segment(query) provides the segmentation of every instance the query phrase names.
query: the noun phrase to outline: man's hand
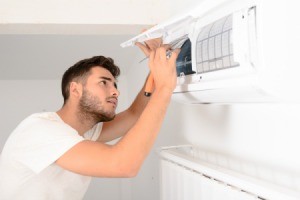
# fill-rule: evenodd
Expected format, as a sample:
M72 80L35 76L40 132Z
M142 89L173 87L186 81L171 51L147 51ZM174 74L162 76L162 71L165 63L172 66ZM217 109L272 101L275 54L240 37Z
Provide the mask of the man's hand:
M155 83L155 87L158 88L163 86L168 88L172 91L173 91L176 85L176 60L178 55L180 51L180 49L173 50L173 51L170 58L167 58L167 54L166 52L171 50L169 45L162 45L162 40L161 38L158 38L146 41L145 40L145 45L141 43L137 42L136 45L137 46L142 50L147 57L149 57L149 66Z
M152 39L144 42L145 44L145 45L139 42L135 42L137 43L135 45L139 47L148 58L149 56L151 51L155 50L162 45L162 39L160 38L155 38L157 39Z
M170 58L167 58L167 50L169 50L169 46L165 45L161 47L160 47L155 50L150 52L149 61L149 66L154 79L155 85L157 90L158 89L166 88L171 92L172 92L176 86L177 79L176 72L176 60L178 55L180 51L180 49L175 49L171 54Z
M155 38L157 39L153 39L146 41L144 46L142 43L137 42L136 44L144 53L148 58L151 52L151 51L155 51L158 47L160 47L162 43L162 39L160 38ZM152 92L153 92L155 87L155 83L153 77L154 76L150 73L145 84L144 93L144 95L148 97L151 96Z

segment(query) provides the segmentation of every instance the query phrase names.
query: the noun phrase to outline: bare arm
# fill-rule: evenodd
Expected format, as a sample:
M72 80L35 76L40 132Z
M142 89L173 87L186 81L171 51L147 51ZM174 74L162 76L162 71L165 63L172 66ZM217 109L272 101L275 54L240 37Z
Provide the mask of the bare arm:
M138 94L134 101L128 109L116 115L115 119L114 120L109 122L105 122L102 129L100 137L98 139L99 142L107 142L123 136L133 125L137 120L146 106L149 100L149 97L144 96L143 92L144 90L144 86L141 91Z
M112 121L104 123L103 126L100 136L98 139L99 142L108 142L117 138L124 136L137 120L146 106L149 100L149 97L144 96L145 87L145 83L143 87L141 90L138 94L136 98L130 107L124 111L116 115L115 119ZM138 46L147 57L150 56L150 52L155 50L160 46L162 42L161 38L156 38L158 39L153 39L145 42L145 45L141 44L142 43L137 43L136 46Z
M167 110L173 90L176 84L176 74L175 63L178 53L179 52L174 51L170 59L166 59L166 49L161 47L151 53L149 60L149 64L153 75L156 86L156 88L149 101L138 120L122 139L112 146L97 142L87 141L80 142L59 158L56 162L57 164L66 169L79 174L102 177L130 177L135 176L142 164L142 163L149 152L156 138L161 126Z

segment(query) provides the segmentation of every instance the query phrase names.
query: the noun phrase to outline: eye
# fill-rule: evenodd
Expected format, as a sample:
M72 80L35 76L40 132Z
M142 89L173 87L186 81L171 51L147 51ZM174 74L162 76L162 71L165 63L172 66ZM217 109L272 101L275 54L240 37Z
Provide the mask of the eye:
M107 81L103 80L104 81L100 81L99 84L102 85L106 85L107 83Z

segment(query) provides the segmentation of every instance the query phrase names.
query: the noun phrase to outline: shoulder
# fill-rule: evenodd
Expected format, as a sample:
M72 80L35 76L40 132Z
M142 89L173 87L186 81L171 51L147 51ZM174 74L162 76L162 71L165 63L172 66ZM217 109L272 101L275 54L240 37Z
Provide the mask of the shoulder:
M32 137L36 136L43 137L43 136L50 135L54 136L60 134L66 133L70 134L78 134L77 131L67 124L63 122L61 118L54 112L46 112L42 113L36 113L31 115L24 119L14 131L13 133L22 137Z
M30 115L23 120L19 125L26 125L39 122L49 123L58 122L62 121L59 117L55 112L45 112L41 113L35 113Z

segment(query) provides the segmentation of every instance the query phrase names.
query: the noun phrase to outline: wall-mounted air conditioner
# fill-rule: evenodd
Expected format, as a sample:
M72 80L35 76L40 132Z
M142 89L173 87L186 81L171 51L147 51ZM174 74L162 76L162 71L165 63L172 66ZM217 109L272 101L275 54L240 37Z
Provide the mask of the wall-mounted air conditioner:
M287 44L287 27L285 14L288 12L283 3L277 4L269 0L217 0L213 1L205 1L193 10L173 19L157 25L145 32L121 44L122 47L133 46L136 41L142 42L152 38L162 37L164 43L171 44L174 48L181 47L181 51L177 61L177 86L173 94L173 98L185 103L224 103L247 102L271 102L296 101L300 99L296 91L298 80L294 75L300 70L295 65L296 58L290 58L288 52L292 50Z

